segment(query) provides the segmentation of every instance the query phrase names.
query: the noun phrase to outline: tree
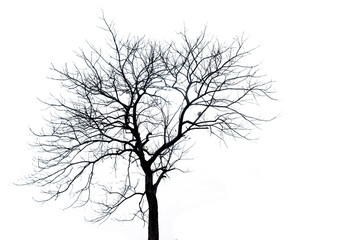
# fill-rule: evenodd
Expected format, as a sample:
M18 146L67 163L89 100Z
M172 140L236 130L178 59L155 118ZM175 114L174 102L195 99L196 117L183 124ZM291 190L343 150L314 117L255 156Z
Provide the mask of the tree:
M91 221L103 221L112 216L125 221L139 218L148 223L148 240L159 240L158 210L157 192L159 184L173 171L184 171L178 164L189 149L186 144L193 131L208 131L213 135L223 140L226 135L235 138L247 138L253 126L257 125L262 119L247 113L248 105L261 97L270 98L271 82L263 80L257 73L257 66L243 64L244 58L251 52L244 49L244 41L236 37L229 45L207 37L205 30L192 40L184 29L179 35L181 40L163 43L143 38L130 37L120 40L112 24L103 19L109 36L107 48L108 52L104 52L89 43L89 54L81 50L78 56L81 60L81 64L70 66L66 65L62 68L52 67L58 77L54 77L66 91L66 97L58 96L44 102L48 107L50 113L45 130L32 132L37 138L34 144L40 151L36 158L37 166L33 174L29 176L27 184L40 185L47 197L41 201L56 199L66 193L72 198L71 206L89 206L96 212ZM121 211L123 206L127 213L130 207L135 207L135 211L121 216L115 215Z

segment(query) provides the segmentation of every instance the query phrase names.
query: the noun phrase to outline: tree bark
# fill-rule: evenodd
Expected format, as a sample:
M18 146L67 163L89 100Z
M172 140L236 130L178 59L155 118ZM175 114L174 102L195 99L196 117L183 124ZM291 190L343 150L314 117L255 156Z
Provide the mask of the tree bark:
M159 240L159 234L158 213L158 204L156 194L156 188L153 183L152 174L148 174L147 176L146 174L146 195L148 203L149 209L148 230L148 240Z

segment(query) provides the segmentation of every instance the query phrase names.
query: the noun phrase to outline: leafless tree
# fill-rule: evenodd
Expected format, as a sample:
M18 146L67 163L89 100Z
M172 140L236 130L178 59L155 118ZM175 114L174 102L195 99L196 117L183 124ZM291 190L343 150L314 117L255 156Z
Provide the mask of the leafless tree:
M178 164L184 157L189 148L186 143L192 131L208 131L215 136L223 140L226 135L235 138L246 138L250 132L262 119L247 113L249 104L256 102L258 98L270 98L271 82L265 81L257 73L257 65L247 65L244 61L250 52L244 49L242 38L235 38L229 45L207 36L206 31L201 32L197 37L191 38L185 30L179 33L179 41L162 42L133 37L119 38L112 24L103 19L108 36L107 53L90 44L88 53L82 51L77 55L81 60L80 64L58 68L53 66L52 70L56 72L56 78L66 92L65 97L58 96L43 102L50 108L46 126L43 130L31 132L36 136L35 146L40 150L36 159L37 167L26 183L40 186L46 195L43 201L55 199L64 194L71 197L73 206L89 206L96 212L91 221L103 221L112 216L124 220L139 218L148 223L148 240L159 240L157 189L160 183L173 171L183 171ZM131 214L116 215L123 207L128 213L131 207L135 207Z

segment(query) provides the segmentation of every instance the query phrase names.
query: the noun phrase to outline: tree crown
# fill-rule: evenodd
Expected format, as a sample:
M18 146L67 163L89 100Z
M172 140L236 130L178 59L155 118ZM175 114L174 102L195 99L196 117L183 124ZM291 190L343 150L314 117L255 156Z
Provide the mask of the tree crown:
M43 101L51 110L51 116L47 121L48 125L45 130L32 133L38 138L35 144L44 154L37 157L38 165L36 171L29 179L29 183L43 187L48 196L45 200L55 199L66 192L72 196L74 206L82 206L92 202L97 206L93 208L97 214L93 221L100 221L106 219L131 199L137 198L135 212L122 218L127 219L139 218L146 220L147 209L145 205L147 189L143 183L147 175L151 177L152 188L155 192L159 184L172 171L181 170L177 164L184 156L188 149L185 145L188 137L194 130L205 130L223 140L225 135L237 138L247 138L250 130L263 120L246 112L246 105L255 102L260 97L270 98L271 82L265 81L257 73L257 65L248 65L243 62L251 51L244 50L244 41L237 37L229 44L223 44L215 39L208 38L205 30L195 38L190 40L185 30L179 34L181 40L164 43L138 38L119 39L112 25L104 20L110 39L107 46L111 54L106 54L89 43L90 53L81 50L78 55L83 64L63 68L51 67L59 76L53 79L60 81L61 85L67 92L66 97L55 97L50 101Z

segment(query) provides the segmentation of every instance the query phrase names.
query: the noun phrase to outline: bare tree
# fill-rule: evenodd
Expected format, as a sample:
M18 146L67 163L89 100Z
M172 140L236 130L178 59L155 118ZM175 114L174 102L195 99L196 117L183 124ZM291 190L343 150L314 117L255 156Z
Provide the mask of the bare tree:
M106 53L89 44L89 54L82 51L77 55L81 60L80 64L62 68L52 68L66 93L66 97L58 96L44 102L49 108L50 114L45 129L40 131L32 131L36 138L35 146L39 148L36 169L26 183L40 186L46 195L43 201L55 199L67 192L72 200L72 206L89 206L96 211L91 221L103 221L112 216L125 221L139 218L148 223L148 240L159 240L157 189L160 183L173 171L183 171L178 164L184 157L189 148L186 144L192 131L208 131L222 140L226 135L236 138L247 138L252 128L262 120L246 112L247 105L254 102L260 97L270 98L271 82L263 81L257 74L257 66L247 66L243 60L251 52L244 50L242 39L236 38L229 44L224 44L213 38L208 38L204 30L195 38L190 38L185 30L178 34L181 40L163 43L142 38L133 38L119 39L113 26L104 19L105 29L109 35ZM123 206L128 213L133 206L135 211L121 216L115 214L122 211Z

